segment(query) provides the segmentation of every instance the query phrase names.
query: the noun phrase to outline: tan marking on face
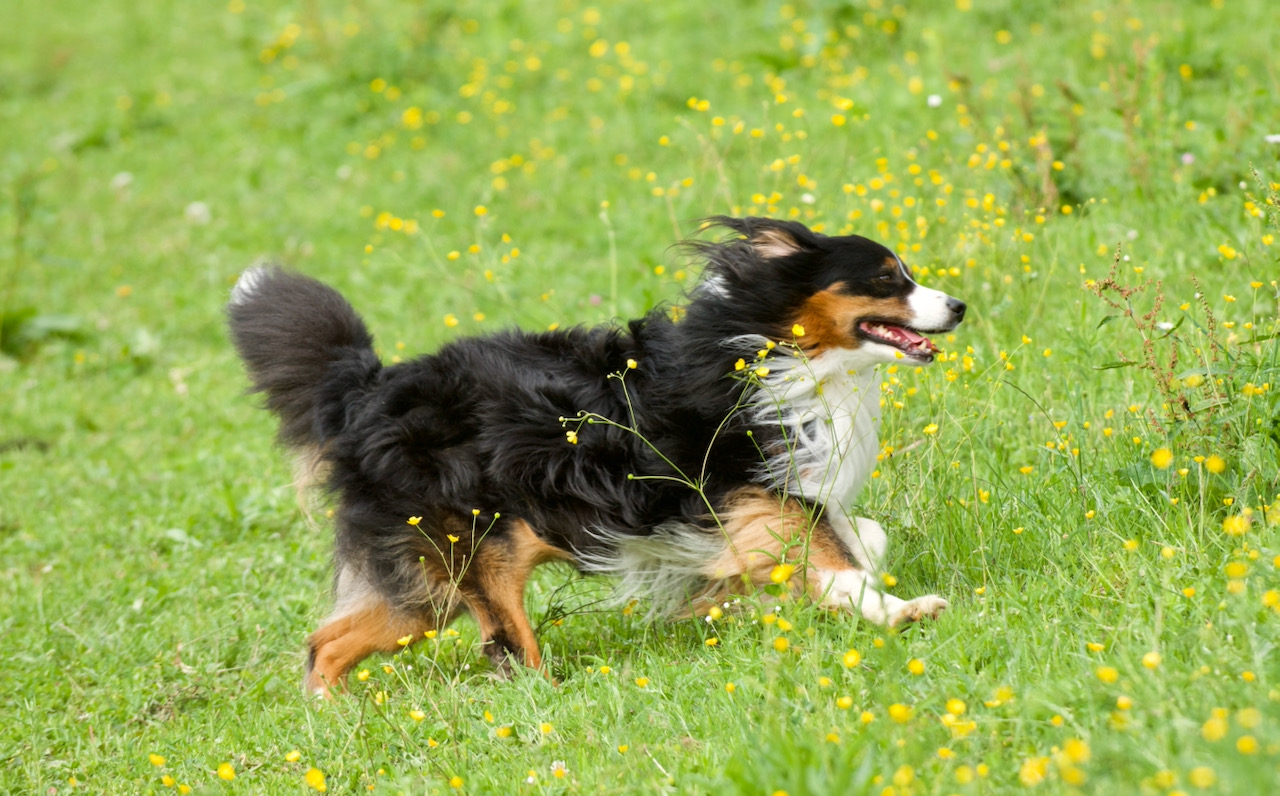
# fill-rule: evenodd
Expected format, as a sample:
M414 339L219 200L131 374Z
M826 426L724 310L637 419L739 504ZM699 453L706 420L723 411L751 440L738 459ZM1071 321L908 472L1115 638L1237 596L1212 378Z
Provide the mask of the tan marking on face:
M859 320L872 317L901 325L908 325L912 314L905 299L900 297L884 298L844 295L840 291L844 283L836 283L826 290L813 294L802 306L796 320L806 333L798 340L799 346L811 355L815 355L828 348L857 349L864 342L854 331Z
M702 611L746 585L758 587L770 585L775 566L786 563L796 567L790 582L794 590L808 591L815 600L820 597L819 569L845 569L851 566L848 554L829 523L821 518L813 519L803 504L793 498L785 498L758 488L746 488L732 495L719 515L728 544L724 552L705 567L706 577L719 585L694 603Z
M760 256L767 259L787 256L800 252L801 248L791 235L785 231L773 228L766 228L755 234L751 239L751 244Z

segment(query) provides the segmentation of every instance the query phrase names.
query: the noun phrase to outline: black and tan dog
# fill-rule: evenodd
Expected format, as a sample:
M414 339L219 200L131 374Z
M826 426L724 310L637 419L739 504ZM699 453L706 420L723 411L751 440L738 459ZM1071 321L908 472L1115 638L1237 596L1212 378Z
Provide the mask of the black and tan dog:
M228 308L232 337L253 382L281 423L279 439L325 479L336 500L336 608L311 638L306 687L321 694L342 685L347 671L372 652L396 650L468 611L478 620L489 656L502 671L514 660L538 668L539 650L523 604L524 587L534 567L554 559L619 577L624 595L646 595L658 611L701 612L732 591L783 579L820 604L859 612L871 621L892 625L940 613L948 604L934 594L905 601L877 590L887 540L880 524L848 513L878 454L879 363L932 361L936 348L925 335L952 330L965 315L963 302L917 284L892 250L859 236L822 236L793 221L717 218L735 234L721 243L689 243L706 267L678 322L660 309L625 325L543 332L508 331L450 342L435 353L389 367L380 363L365 325L341 295L315 280L276 268L251 268L236 284Z

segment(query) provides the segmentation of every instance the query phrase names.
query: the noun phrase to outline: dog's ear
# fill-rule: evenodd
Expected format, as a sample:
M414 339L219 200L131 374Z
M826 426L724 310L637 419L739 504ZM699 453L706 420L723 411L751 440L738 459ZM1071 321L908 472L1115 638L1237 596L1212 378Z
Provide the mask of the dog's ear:
M795 259L796 255L820 253L825 236L813 232L798 222L757 217L739 218L721 216L704 219L701 229L717 226L726 228L736 233L721 241L689 240L682 245L705 263L700 291L708 295L731 293L735 285L752 284L762 277L776 273L776 266L803 268L807 265L803 258Z
M800 223L759 217L735 218L721 216L707 220L712 224L729 228L742 235L758 257L767 260L785 257L816 249L817 235Z

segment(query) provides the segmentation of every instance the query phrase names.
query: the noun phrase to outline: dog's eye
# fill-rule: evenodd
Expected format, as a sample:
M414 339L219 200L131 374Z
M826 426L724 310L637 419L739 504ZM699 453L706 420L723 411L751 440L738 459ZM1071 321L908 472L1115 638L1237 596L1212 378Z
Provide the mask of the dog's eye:
M876 277L877 281L885 282L889 282L893 281L897 279L897 272L887 272L881 274Z

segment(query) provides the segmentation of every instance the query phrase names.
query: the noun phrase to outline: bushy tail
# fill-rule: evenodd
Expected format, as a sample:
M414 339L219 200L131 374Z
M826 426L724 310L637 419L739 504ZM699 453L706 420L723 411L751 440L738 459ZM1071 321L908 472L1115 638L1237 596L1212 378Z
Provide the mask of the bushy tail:
M279 440L290 447L319 446L344 428L347 407L363 392L381 368L366 327L351 305L336 291L316 280L273 266L246 269L234 287L227 309L232 341L245 364L255 392L266 393L266 406L280 418Z

